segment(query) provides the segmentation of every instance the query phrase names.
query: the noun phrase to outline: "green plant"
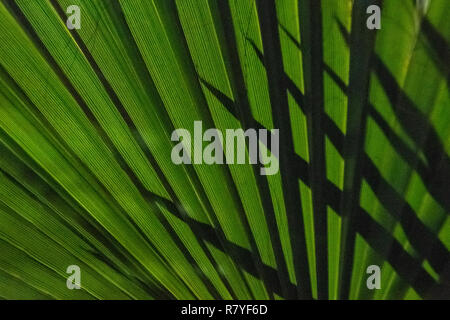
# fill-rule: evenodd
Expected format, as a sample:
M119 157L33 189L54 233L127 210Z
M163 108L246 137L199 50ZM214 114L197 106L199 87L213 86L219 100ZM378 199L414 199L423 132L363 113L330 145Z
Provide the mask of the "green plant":
M449 42L448 1L286 0L2 0L0 7L0 298L113 299L191 298L244 299L383 299L450 298L450 199L449 195L450 167ZM279 174L261 177L258 165L174 165L171 160L171 132L178 127L192 130L196 119L219 130L258 128L280 129ZM382 29L366 29L367 7L375 3L382 7ZM366 267L379 264L382 271L380 291L366 289ZM81 290L66 289L67 265L79 265L82 271ZM66 7L77 4L81 9L81 29L67 30Z

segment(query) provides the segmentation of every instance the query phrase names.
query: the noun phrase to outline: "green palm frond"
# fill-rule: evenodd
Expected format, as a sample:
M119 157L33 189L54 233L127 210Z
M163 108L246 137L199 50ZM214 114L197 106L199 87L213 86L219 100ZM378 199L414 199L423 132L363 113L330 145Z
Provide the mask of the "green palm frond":
M450 196L449 2L445 0L73 0L4 0L0 1L0 269L0 299L391 299L450 298ZM261 176L259 164L173 164L171 132L182 127L193 133L195 121L202 121L203 129L279 129L278 174ZM78 265L81 271L81 290L66 288L67 266ZM81 8L81 29L68 30L66 8L74 4ZM381 6L381 30L369 30L366 25L369 5ZM366 286L368 266L381 267L381 289L371 290ZM258 152L274 152L271 143L259 141Z

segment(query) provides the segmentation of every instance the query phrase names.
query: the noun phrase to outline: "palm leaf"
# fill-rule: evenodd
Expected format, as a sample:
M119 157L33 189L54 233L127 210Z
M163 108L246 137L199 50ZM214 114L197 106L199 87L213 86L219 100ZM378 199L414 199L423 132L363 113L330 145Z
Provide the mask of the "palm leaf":
M3 0L0 4L0 40L5 49L0 51L0 298L11 299L389 299L450 298L450 206L447 183L450 178L449 47L448 1L254 0L111 0ZM202 121L203 129L278 129L280 134L279 173L261 176L259 164L174 164L171 159L172 130L185 127L193 134L195 121ZM368 30L366 8L374 3L382 7L382 29ZM80 291L66 288L67 266L79 265L82 276ZM371 290L366 286L367 266L378 265L381 269L381 290ZM68 30L66 8L72 4L81 7L81 29ZM271 143L259 141L258 152L273 152Z

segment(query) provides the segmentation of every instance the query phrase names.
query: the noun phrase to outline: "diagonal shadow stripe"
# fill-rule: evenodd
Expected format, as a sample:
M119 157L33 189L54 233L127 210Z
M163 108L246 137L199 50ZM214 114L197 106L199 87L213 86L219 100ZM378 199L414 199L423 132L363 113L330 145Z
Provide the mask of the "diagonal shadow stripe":
M447 86L450 86L450 48L448 40L439 32L427 18L422 20L421 27L421 31L425 37L428 41L429 47L428 47L431 56L436 65L436 69L443 73L444 77L446 78Z
M238 51L234 24L233 26L231 11L228 2L224 1L218 3L221 10L221 18L226 34L225 38L231 67L230 70L231 73L230 82L237 100L238 104L231 103L226 106L235 114L235 117L240 119L241 125L244 129L253 128L257 128L257 125L252 117L244 78L243 70L239 56ZM291 298L295 297L296 293L290 284L287 266L283 252L280 235L278 231L274 207L271 198L270 189L267 178L260 175L257 171L257 166L253 166L255 179L256 179L258 190L264 211L264 215L269 229L269 235L274 252L278 272L278 276L284 297ZM294 265L298 250L297 246L293 246ZM201 79L200 80L203 84L207 86L208 90L214 90L214 88ZM266 146L270 151L269 141L273 139L268 139ZM307 287L301 289L307 291ZM296 291L300 291L299 286ZM222 94L216 90L218 94ZM291 235L293 230L290 230Z
M308 260L304 222L302 218L302 206L298 180L290 174L296 163L291 151L294 147L287 93L285 89L283 60L280 41L276 6L274 0L255 2L259 18L259 24L263 49L265 53L268 90L271 107L271 114L274 127L278 129L282 142L279 146L280 152L279 156L280 174L292 251L294 268L297 281L297 295L301 298L311 298L312 294L310 272ZM326 268L327 254L316 259L318 279L318 297L322 298L328 294L327 284L328 285ZM324 153L317 143L317 149L310 153L312 158ZM316 241L317 249L323 249L325 243ZM311 184L311 189L317 191L318 179L317 183ZM325 206L320 211L317 207L313 208L319 211L315 214L325 213ZM316 206L319 197L313 196L313 201ZM323 226L324 224L318 223L314 226ZM322 163L317 158L317 164Z
M368 182L375 191L379 185L384 187L381 194L379 192L377 195L381 202L389 198L388 212L400 221L410 241L415 247L423 258L428 258L431 264L438 272L442 270L449 260L449 252L439 239L422 223L413 210L391 186L382 176L369 157L365 154L364 159L364 173L369 177ZM323 117L325 129L331 141L342 155L344 137L342 133L328 116ZM301 108L305 112L304 96L287 75L285 75L286 86L298 103ZM232 101L220 93L217 97L229 111L233 113L237 108ZM401 147L402 155L409 158L410 162L417 159L417 155L413 158L414 153L403 144L398 143L401 141L398 137L396 141ZM325 66L324 70L328 72L345 93L347 90L345 84L339 78L329 67ZM252 40L247 38L261 62L265 67L265 61L263 55ZM383 125L382 128L386 129L386 123L382 123L380 118L377 114L375 108L371 105L371 113L377 122ZM304 180L308 175L307 164L301 166ZM404 278L410 278L405 269L403 273ZM263 127L253 119L256 128ZM416 267L418 273L422 274L423 272L421 267ZM212 86L209 87L213 94L218 94L217 90L211 89ZM397 208L403 208L402 214L398 213ZM398 248L391 249L398 252ZM304 160L298 157L298 160Z
M387 208L389 213L395 217L402 225L411 243L419 252L423 258L428 258L430 263L435 269L439 273L450 259L450 255L444 244L423 224L417 216L412 208L390 184L387 180L383 178L381 173L367 154L365 154L363 173L366 180L369 184L381 203ZM406 145L390 127L373 106L370 106L369 114L375 121L388 138L396 150L411 166L416 168L420 175L426 170L425 165L418 155ZM331 139L339 152L341 143L345 137L329 118L327 121ZM331 69L327 71L335 77L337 76ZM346 89L344 86L344 93Z
M446 186L450 180L450 160L441 141L437 132L427 118L402 89L388 68L383 62L379 56L374 55L372 67L392 105L398 120L404 130L414 142L416 146L425 156L428 162L428 166L422 162L418 167L417 171L428 191L433 197L446 211L450 213L450 198L448 194ZM423 24L424 32L437 52L445 51L438 56L442 59L448 56L448 43L439 34L430 23L424 20ZM341 33L347 44L349 43L349 38L348 33L341 22L337 21ZM448 61L443 61L444 70L450 69ZM404 159L408 162L408 156ZM448 71L447 71L447 83L448 81Z
M405 251L400 243L386 230L366 212L363 208L358 207L358 219L356 227L357 231L375 251L385 258L393 267L402 278L409 282L412 287L422 296L427 296L431 287L436 287L440 288L440 284L436 282L426 271L422 266L421 260L414 257ZM342 191L327 179L326 186L326 199L327 203L336 213L340 214L340 208L339 204ZM309 168L309 164L295 153L296 161L296 165L293 173L307 185L311 185L308 172ZM234 102L223 94L219 94L217 97L229 111L237 109ZM336 141L343 139L342 132L336 127L341 137L335 135L335 137L332 142L342 146L342 141ZM412 277L411 274L417 274L419 277ZM218 92L216 89L213 94ZM251 272L250 269L245 271ZM259 123L258 126L263 127Z
M423 259L428 259L430 263L439 274L449 260L450 262L450 254L445 246L433 232L427 228L417 216L413 209L389 183L386 179L383 178L381 173L367 154L365 154L362 160L363 164L363 175L365 179L369 184L379 200L383 204L390 214L400 222L410 242ZM396 150L411 166L416 169L421 176L425 181L429 181L434 178L430 176L429 169L425 168L426 164L418 157L417 153L410 149L393 131L386 122L376 110L374 106L370 105L369 114L386 134L386 135ZM329 117L325 116L323 119L327 134L333 144L341 155L343 151L343 142L345 137L341 131ZM375 56L376 66L377 70L381 70L384 74L384 78L388 78L389 84L384 84L384 88L391 87L397 88L400 91L392 75L388 72L387 68L380 60L378 56ZM345 94L349 90L345 84L329 66L325 65L324 69L337 84ZM302 104L302 94L295 86L291 80L288 90L293 90L293 96L297 101L299 106L305 111L305 104ZM430 189L440 188L439 193L445 193L446 188L438 185ZM447 173L445 168L444 172L438 172L446 177ZM437 153L444 153L443 158L446 152L442 150ZM346 30L341 24L341 31ZM423 122L424 116L421 116L420 121ZM440 144L440 141L434 143L434 145ZM417 114L415 118L420 118ZM348 39L348 33L345 37ZM257 50L255 46L252 47ZM449 161L446 162L450 165Z

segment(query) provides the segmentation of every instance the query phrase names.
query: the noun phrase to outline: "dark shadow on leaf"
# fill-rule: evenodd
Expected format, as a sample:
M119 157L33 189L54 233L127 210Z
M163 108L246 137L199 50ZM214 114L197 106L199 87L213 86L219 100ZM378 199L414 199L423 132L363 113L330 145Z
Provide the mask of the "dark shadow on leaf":
M441 141L436 131L429 122L426 115L420 111L414 103L407 95L398 84L396 80L379 56L374 56L372 67L382 86L390 102L399 122L404 130L414 142L417 148L422 151L428 163L418 162L417 171L421 177L427 189L433 197L446 211L450 213L450 196L448 198L447 185L450 180L450 160ZM443 39L436 36L436 31L430 31L432 27L425 19L424 23L427 33L433 33L432 38L440 38L434 41L438 43L435 50L445 50L448 46ZM404 144L399 150L399 154L404 156L405 161L411 164L411 153L415 151L401 152L406 149ZM338 21L340 31L348 44L348 33L343 25ZM375 108L372 107L372 114L375 120L381 119L374 112ZM448 62L443 64L445 68L448 68ZM394 136L392 131L388 138ZM442 53L443 56L448 55L448 50L447 53ZM420 161L417 155L415 160ZM399 137L395 142L401 141Z
M412 256L404 250L401 244L363 209L361 207L358 209L359 215L356 230L376 252L385 258L394 268L402 278L409 282L412 287L422 296L427 296L431 288L435 286L439 286L429 274L425 270L422 266L421 260ZM338 215L340 209L339 204L342 191L328 180L326 185L327 203ZM309 167L308 163L296 154L294 154L296 161L292 174L296 176L309 186L310 182L308 173ZM331 127L334 134L330 135L328 131L327 132L333 143L342 145L343 135L334 123L330 120L333 125ZM382 179L380 174L374 173L375 179ZM417 279L411 279L412 273L419 275ZM435 236L427 233L426 237ZM413 237L419 236L413 232ZM436 254L435 259L441 259ZM422 233L418 239L424 235Z
M449 87L450 79L450 47L448 41L433 25L426 17L421 24L421 31L427 40L429 45L427 46L430 57L432 57L436 65L436 69L443 73L447 83L447 87Z
M219 1L219 7L221 10L221 19L226 34L225 38L226 50L229 54L228 59L231 65L230 78L234 94L236 98L236 102L231 101L221 94L216 97L223 102L224 106L229 106L229 110L235 110L234 116L241 122L241 126L245 129L254 128L264 128L256 122L251 113L245 82L240 59L238 53L237 43L235 37L235 29L232 20L231 11L227 1ZM253 167L259 193L263 208L275 257L281 289L285 298L292 298L296 297L296 293L291 286L286 263L282 248L280 236L278 231L274 208L267 178L260 175L257 165ZM298 247L305 244L292 240L297 233L294 228L300 224L288 222L294 261L294 266L298 261ZM297 292L304 291L308 292L309 278L306 284L296 285ZM304 273L307 269L296 267L297 279L301 279L297 271L300 270ZM284 171L284 165L280 163L280 171ZM212 85L207 86L210 90ZM265 146L270 148L270 144Z
M412 209L382 176L367 154L364 159L364 173L369 184L374 190L384 190L376 195L381 201L386 200L388 210L402 225L410 241L423 259L427 258L436 271L441 272L449 259L449 254L445 247L440 241L420 220ZM432 286L433 280L422 267L420 261L412 257L408 253L404 252L400 244L379 225L366 213L360 208L362 220L358 222L357 229L374 249L391 263L403 279L409 279L410 284L425 297ZM339 129L329 117L324 117L324 124L328 136L337 149L342 152L343 141L345 137ZM308 184L308 165L304 160L297 156L298 163L296 169L303 181ZM380 246L380 239L374 241L374 229L391 239ZM340 190L328 193L334 201L333 207L337 213ZM386 130L386 126L376 114L376 109L371 111L378 123ZM406 145L402 143L403 154L409 154L408 157L412 157L412 151L408 149ZM298 89L294 89L294 96L303 97ZM340 80L338 84L345 91L344 83ZM264 62L263 55L259 52L258 57ZM405 265L401 264L402 259L409 262ZM304 106L303 100L299 99L299 105ZM402 208L402 214L398 213L397 208ZM253 42L252 47L258 50ZM408 273L414 274L413 279ZM330 72L329 68L324 70Z

